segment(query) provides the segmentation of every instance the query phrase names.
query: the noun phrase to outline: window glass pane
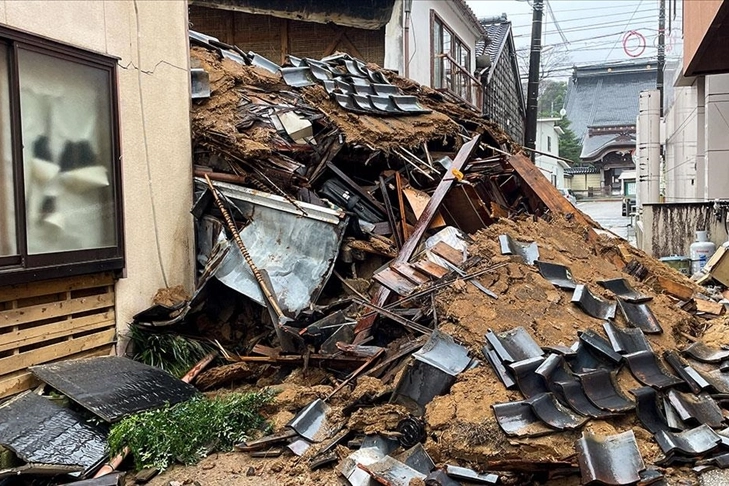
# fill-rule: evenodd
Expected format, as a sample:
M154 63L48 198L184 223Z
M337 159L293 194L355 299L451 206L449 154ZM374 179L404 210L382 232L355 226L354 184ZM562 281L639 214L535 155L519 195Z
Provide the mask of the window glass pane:
M443 52L442 41L442 31L443 33L442 24L437 20L433 20L433 48L434 52L433 67L434 72L433 73L434 88L443 88L443 59L444 58L437 56Z
M453 57L451 50L451 42L452 38L451 34L449 30L445 28L443 28L443 36L442 51L452 57Z
M17 255L17 238L16 231L12 158L9 88L8 53L7 45L0 44L0 256Z
M110 247L116 244L113 186L113 172L109 75L108 71L27 50L19 50L18 61L21 92L21 105L28 253L33 254Z

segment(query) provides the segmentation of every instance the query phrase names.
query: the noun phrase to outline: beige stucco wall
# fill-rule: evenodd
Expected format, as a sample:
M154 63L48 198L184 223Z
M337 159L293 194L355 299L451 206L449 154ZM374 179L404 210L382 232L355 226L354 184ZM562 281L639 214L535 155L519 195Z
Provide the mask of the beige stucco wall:
M569 187L575 191L587 191L590 187L597 188L601 187L601 173L595 173L593 174L574 174L571 180L571 184Z
M166 286L184 285L188 291L192 288L193 238L192 218L189 212L192 195L189 108L189 60L187 34L187 5L186 1L112 1L100 0L78 1L34 1L0 0L0 23L83 48L119 57L118 80L121 129L126 257L126 270L116 289L117 327L123 329L135 313L149 306L157 289Z

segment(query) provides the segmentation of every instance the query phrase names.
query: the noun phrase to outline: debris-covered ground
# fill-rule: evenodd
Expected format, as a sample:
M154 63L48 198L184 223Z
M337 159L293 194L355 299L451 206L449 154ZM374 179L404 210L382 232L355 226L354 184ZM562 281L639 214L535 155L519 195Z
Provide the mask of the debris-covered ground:
M198 283L192 295L164 288L131 324L128 356L156 368L120 361L114 380L94 369L108 369L110 361L93 360L62 370L32 370L54 394L67 395L77 423L93 417L95 437L114 436L114 467L133 471L144 460L161 465L208 455L195 465L173 465L148 484L343 484L444 485L478 480L482 484L697 484L701 474L719 475L729 462L724 417L729 388L727 327L721 293L697 284L604 231L562 197L516 145L466 103L341 54L321 60L290 58L284 67L193 32L193 126ZM232 430L226 420L213 417L215 397L226 397L240 391L242 403L256 403L238 422L260 425L259 412L267 422L250 430ZM149 412L164 403L181 404L182 410L212 410L183 424L164 421L182 413ZM184 458L171 452L181 436L165 437L165 429L182 431L201 444ZM94 475L103 452L96 450L85 467L54 464L59 474L72 466L84 476ZM0 423L0 442L11 449L21 429L40 430L18 422L11 435ZM126 458L121 430L133 431L147 447L127 443L137 464ZM136 419L159 432L159 441L129 426ZM0 408L17 422L19 403ZM154 475L145 471L127 475L128 484ZM23 464L11 463L11 473L35 474ZM51 423L54 415L45 402L36 400ZM199 408L185 406L189 400L204 400Z
M437 465L456 464L480 470L491 469L492 464L507 470L502 478L515 484L528 484L530 475L517 474L519 470L529 470L542 479L551 462L576 465L575 444L584 430L605 436L632 430L645 464L653 464L664 456L651 433L644 429L634 412L602 420L591 420L580 430L554 433L541 437L509 438L499 429L491 405L523 399L519 390L507 390L481 353L487 331L502 332L523 325L540 345L570 345L578 339L578 332L589 329L604 335L603 320L590 317L570 302L571 292L556 288L540 274L536 267L525 264L520 257L501 255L498 238L502 233L523 240L526 234L538 244L540 260L568 265L575 280L586 285L606 301L615 297L598 285L598 281L627 277L623 271L604 257L609 253L628 255L647 267L652 276L642 281L627 276L634 289L652 298L651 308L665 332L647 337L653 351L660 355L666 350L681 349L691 342L687 338L700 336L713 346L725 341L725 324L719 320L708 322L676 307L676 300L662 291L654 275L679 281L690 287L690 282L679 274L628 246L627 242L601 237L594 245L585 241L583 227L563 220L544 221L527 218L516 221L503 220L474 235L469 254L483 258L482 266L504 265L484 275L478 281L498 294L498 299L491 298L473 286L459 280L439 293L436 302L440 330L451 335L484 363L460 375L448 394L434 398L426 409L427 436L425 448ZM339 484L332 470L310 472L304 461L293 456L282 459L252 459L235 453L210 457L194 468L173 468L151 484L159 485L176 478L198 479L204 483L221 484L230 479L224 472L231 472L238 484L246 484L246 472L269 484ZM270 413L274 423L282 427L292 418L294 413L316 398L325 398L334 388L323 370L294 368L280 383L269 385L270 379L264 377L248 381L243 377L230 389L270 386L281 391ZM366 407L350 415L347 421L349 428L358 433L392 432L408 412L402 406L385 403ZM362 395L378 396L393 389L397 376L388 382L365 376L358 380L358 385L331 400L334 409L348 406ZM686 468L665 468L667 484L693 484L696 475ZM625 395L641 386L626 365L618 373L617 383ZM580 484L578 475L551 480L550 484ZM342 459L352 451L341 446L338 455ZM619 314L615 324L627 327ZM272 373L250 370L253 376Z

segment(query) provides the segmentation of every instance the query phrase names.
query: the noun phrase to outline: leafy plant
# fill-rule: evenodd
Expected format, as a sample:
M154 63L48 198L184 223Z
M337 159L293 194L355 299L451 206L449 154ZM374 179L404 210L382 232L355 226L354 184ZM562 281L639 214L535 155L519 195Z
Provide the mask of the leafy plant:
M194 464L214 450L224 451L231 450L233 445L244 440L249 432L265 423L264 418L259 414L260 408L272 400L272 392L258 392L256 393L235 393L210 399L199 396L178 404L151 411L147 411L127 417L112 427L108 438L111 454L116 455L128 446L133 455L137 469L149 468L166 469L174 460L187 464Z
M133 359L140 362L163 369L175 376L180 378L207 354L214 350L213 347L198 340L186 337L176 333L145 330L142 326L131 325L129 329L129 338L134 350Z

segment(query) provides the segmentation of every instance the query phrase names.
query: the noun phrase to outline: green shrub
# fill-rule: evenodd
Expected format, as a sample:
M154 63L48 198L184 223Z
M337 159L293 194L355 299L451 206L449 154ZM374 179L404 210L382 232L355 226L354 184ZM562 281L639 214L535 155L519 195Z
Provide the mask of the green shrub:
M165 469L175 460L186 464L194 464L213 450L224 451L231 450L233 445L246 439L249 432L265 423L259 412L260 408L271 401L273 395L269 392L245 393L235 393L210 399L200 396L178 404L140 413L127 417L112 427L109 436L109 445L112 456L117 454L128 446L133 454L136 469L150 468Z
M179 378L183 377L189 370L207 354L214 351L214 347L197 339L186 337L174 332L167 332L156 329L151 330L139 325L132 324L129 329L128 336L134 352L132 359L153 366L160 368Z

